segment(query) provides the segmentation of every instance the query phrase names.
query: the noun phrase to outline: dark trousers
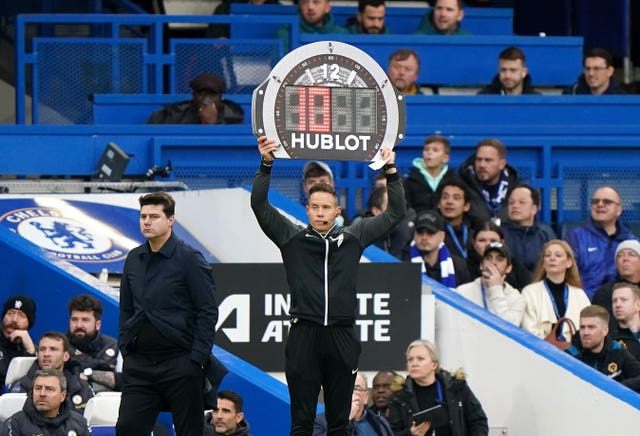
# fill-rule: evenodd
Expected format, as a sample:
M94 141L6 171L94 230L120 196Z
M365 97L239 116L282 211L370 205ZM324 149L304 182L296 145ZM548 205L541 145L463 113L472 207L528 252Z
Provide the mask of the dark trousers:
M353 326L324 326L299 319L290 329L285 349L286 362L285 370L291 401L291 426L290 435L307 436L312 434L320 386L324 387L325 412L328 436L345 436L349 434L348 428L352 394L362 345L355 335Z
M118 421L116 427L116 436L149 436L160 410L171 410L175 429L178 436L201 436L203 432L204 413L203 398L203 373L202 366L191 360L187 353L178 357L158 362L136 353L130 353L124 358L122 394Z

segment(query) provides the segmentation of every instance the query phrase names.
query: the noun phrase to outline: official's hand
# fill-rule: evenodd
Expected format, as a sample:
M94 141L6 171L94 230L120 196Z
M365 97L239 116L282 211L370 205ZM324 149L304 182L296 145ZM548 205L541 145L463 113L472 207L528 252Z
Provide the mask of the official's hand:
M268 161L274 160L275 156L274 155L275 152L279 147L278 143L273 139L269 139L265 136L260 136L257 140L259 150L263 160Z
M8 339L13 343L21 343L25 351L29 354L35 354L35 346L27 330L15 330L9 334Z
M218 119L219 113L218 108L216 102L210 99L206 99L200 107L199 112L201 119L207 124L218 124Z
M381 150L381 156L384 161L386 161L386 164L394 164L396 155L394 151L392 149L386 148Z
M413 436L422 436L426 435L426 434L430 428L430 424L431 425L429 421L426 421L419 424L416 424L414 421L410 429L410 434Z

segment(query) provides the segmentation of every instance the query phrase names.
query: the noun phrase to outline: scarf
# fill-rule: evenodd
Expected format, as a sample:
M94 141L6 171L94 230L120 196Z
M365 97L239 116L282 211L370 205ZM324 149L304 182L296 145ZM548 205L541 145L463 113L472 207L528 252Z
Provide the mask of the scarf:
M500 174L500 179L495 190L493 196L491 194L485 185L481 185L481 192L486 204L488 205L492 212L493 216L497 216L497 214L500 208L502 203L506 197L508 191L509 183L508 179L509 173L506 167Z
M452 289L456 287L454 264L449 251L445 244L441 242L438 248L438 259L440 267L440 283ZM410 257L412 263L420 263L422 273L426 275L426 266L422 254L416 245L412 240L409 251Z

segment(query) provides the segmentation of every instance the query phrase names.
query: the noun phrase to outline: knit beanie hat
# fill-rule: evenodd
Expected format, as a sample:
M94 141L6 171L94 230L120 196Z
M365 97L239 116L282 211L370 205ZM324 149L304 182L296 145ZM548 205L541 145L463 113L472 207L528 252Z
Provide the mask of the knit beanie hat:
M9 310L13 309L22 311L26 316L29 322L29 329L35 324L36 306L34 300L29 297L25 295L15 295L10 297L6 300L4 304L2 314L2 318Z

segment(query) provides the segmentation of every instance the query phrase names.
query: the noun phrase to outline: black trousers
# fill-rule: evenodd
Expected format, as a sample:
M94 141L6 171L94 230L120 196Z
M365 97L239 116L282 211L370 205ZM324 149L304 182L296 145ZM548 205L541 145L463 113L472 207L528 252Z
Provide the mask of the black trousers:
M122 394L118 421L116 427L116 436L148 436L151 432L159 412L167 409L171 411L177 436L201 436L203 432L204 415L203 396L203 371L202 366L191 360L188 353L177 357L158 362L136 353L130 353L124 358Z
M349 434L348 428L352 394L362 345L355 335L353 326L324 326L299 319L292 323L285 348L286 363L285 370L290 396L291 429L289 435L306 436L312 435L320 386L324 387L325 413L327 420L327 436L345 436Z

